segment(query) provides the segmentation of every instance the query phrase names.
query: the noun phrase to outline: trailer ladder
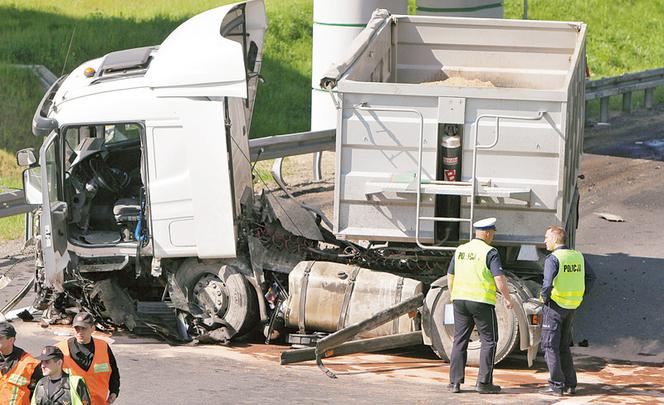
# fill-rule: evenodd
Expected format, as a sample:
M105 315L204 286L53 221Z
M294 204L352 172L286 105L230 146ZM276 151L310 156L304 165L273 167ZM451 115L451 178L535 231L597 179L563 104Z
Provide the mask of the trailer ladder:
M441 181L422 178L422 161L424 133L424 118L418 110L397 108L379 107L370 107L365 104L354 106L355 109L366 111L386 111L412 113L419 117L419 135L417 169L415 175L414 182L393 181L387 182L371 182L367 184L366 195L387 192L416 194L415 242L422 249L445 251L452 251L457 248L453 246L436 246L422 243L420 225L421 221L467 223L469 228L469 235L472 235L474 218L475 201L476 197L510 198L529 202L531 197L531 188L518 188L496 187L489 183L479 183L476 176L477 160L477 151L481 149L490 149L496 146L499 140L501 119L535 121L543 118L545 111L540 111L532 117L487 114L478 116L474 122L473 141L473 152L471 178L466 181ZM423 195L441 195L469 197L470 203L470 217L451 217L421 216L421 200ZM480 120L494 118L496 123L496 134L492 144L478 144L478 131Z

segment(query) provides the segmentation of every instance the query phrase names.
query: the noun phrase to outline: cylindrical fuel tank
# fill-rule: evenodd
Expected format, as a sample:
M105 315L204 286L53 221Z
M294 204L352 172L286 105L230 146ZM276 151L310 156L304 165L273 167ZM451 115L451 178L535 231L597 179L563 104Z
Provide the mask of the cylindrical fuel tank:
M496 18L503 18L503 0L417 0L416 5L416 14L421 15L440 16L463 17Z
M369 318L378 313L422 292L423 286L421 282L391 274L343 264L328 262L305 261L300 263L289 273L289 300L287 312L285 316L287 326L308 331L332 332ZM398 318L370 331L358 335L364 338L382 336L419 330L419 325L406 314Z

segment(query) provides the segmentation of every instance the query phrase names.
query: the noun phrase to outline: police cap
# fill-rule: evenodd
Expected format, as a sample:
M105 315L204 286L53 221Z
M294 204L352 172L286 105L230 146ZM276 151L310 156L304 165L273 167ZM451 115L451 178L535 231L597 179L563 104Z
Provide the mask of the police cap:
M476 230L496 230L496 218L485 218L474 223L473 226Z

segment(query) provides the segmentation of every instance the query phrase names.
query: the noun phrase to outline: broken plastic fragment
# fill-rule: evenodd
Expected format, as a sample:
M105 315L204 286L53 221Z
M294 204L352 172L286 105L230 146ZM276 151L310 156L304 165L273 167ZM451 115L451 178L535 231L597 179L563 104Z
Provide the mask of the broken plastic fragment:
M625 220L620 216L608 213L596 213L594 214L608 221L613 222L625 222Z

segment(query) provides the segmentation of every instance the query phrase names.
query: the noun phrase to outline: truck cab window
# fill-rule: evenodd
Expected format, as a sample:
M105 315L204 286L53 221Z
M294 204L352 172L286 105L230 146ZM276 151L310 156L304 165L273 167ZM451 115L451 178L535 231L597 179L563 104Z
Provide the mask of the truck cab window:
M134 233L139 218L144 185L141 173L141 134L143 130L139 123L112 123L110 124L92 124L67 127L63 132L65 178L64 183L65 198L70 207L69 234L77 243L98 244L111 244L119 242L135 242Z
M114 144L122 142L138 141L140 136L140 127L136 124L115 124L111 125L104 125L104 136L106 145Z

